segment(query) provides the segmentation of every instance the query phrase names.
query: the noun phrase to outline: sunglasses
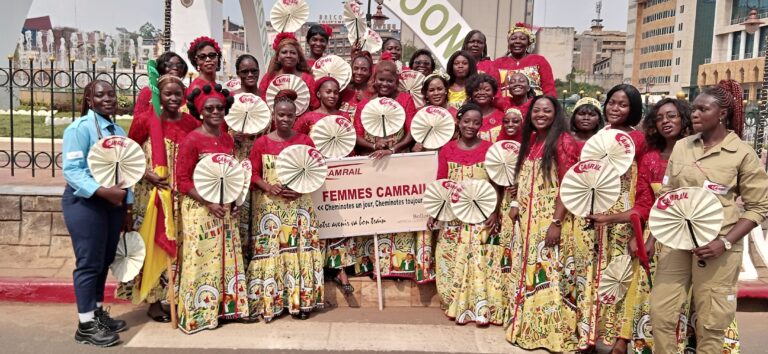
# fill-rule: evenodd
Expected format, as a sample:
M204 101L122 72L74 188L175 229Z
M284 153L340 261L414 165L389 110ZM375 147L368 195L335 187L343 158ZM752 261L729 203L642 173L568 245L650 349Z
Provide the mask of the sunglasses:
M178 62L174 63L167 61L164 64L167 69L183 69L185 66L183 62Z
M217 59L219 56L219 54L215 52L211 52L207 54L202 53L196 55L197 60L205 61L206 59L213 60Z
M225 106L223 105L216 105L214 106L204 106L203 108L207 113L211 114L217 111L225 112Z
M259 72L259 70L257 69L242 69L244 70L239 70L239 73L246 75L246 76L250 74L255 75L253 76L258 76Z
M414 66L422 66L420 65L426 66L430 66L432 63L429 61L414 61Z

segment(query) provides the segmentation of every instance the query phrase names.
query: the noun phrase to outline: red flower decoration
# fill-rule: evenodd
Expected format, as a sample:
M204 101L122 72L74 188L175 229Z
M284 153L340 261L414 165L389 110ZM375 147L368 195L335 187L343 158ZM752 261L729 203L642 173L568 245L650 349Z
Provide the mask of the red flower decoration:
M326 24L321 24L320 26L324 29L328 36L331 37L333 36L333 31L332 27Z
M517 22L515 25L515 27L521 27L528 28L530 29L531 27L527 24L523 22Z
M387 51L383 52L382 53L380 57L380 58L383 62L383 60L388 60L392 61L393 59L393 55L389 52L385 52Z
M193 52L197 49L197 45L201 42L208 42L212 43L214 48L215 52L221 54L221 50L216 40L210 37L204 36L202 36L197 38L191 42L188 50L188 54Z
M276 36L272 46L273 50L277 51L279 47L279 44L284 40L289 39L295 41L297 41L296 37L293 33L287 32L281 32Z

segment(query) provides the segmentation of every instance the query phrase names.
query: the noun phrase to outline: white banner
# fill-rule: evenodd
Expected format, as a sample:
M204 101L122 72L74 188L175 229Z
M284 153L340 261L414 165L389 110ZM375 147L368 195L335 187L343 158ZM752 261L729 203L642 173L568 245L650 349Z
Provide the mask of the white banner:
M267 18L264 9L262 0L240 0L240 5L243 16L246 35L245 37L249 53L258 59L261 75L264 75L267 71L269 61L272 56L272 51L267 48L270 44L266 28Z
M428 215L422 204L422 197L427 185L436 179L437 169L437 152L432 152L398 154L379 160L374 160L368 157L356 157L328 160L329 174L323 187L311 194L318 221L319 238L331 238L426 230Z
M460 50L465 36L471 29L458 11L446 0L385 0L384 5L398 17L406 25L414 31L433 53L438 61L446 68L449 57L456 51ZM403 58L404 62L411 58Z

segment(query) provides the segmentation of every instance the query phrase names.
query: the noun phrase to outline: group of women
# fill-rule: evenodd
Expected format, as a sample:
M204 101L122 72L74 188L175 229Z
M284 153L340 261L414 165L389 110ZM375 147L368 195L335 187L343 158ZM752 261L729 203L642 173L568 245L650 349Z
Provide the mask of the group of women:
M103 134L89 125L113 127L114 90L107 82L95 81L86 88L84 116L68 127L64 137L64 172L68 185L63 209L78 260L75 278L80 319L76 340L104 346L114 344L126 323L113 319L99 306L109 257L93 257L92 252L112 254L121 229L140 229L152 187L174 190L174 214L179 234L175 277L138 278L120 286L119 296L151 304L147 315L158 321L171 320L162 302L168 287L175 283L179 328L186 333L215 328L225 320L273 320L286 313L303 320L324 303L324 277L335 281L346 295L355 291L347 276L371 274L378 263L381 276L436 284L443 311L456 324L504 325L507 341L521 348L592 352L599 340L613 347L611 353L673 353L687 349L708 353L739 350L735 324L735 285L743 237L768 214L768 179L752 149L740 140L743 116L739 83L726 81L701 93L692 104L669 98L660 101L643 117L641 95L632 85L618 85L608 92L603 103L589 97L578 101L569 120L555 94L552 72L545 58L529 52L536 38L528 26L518 24L508 31L508 54L495 60L488 59L484 33L471 30L461 50L450 56L446 75L436 71L435 60L428 50L418 50L404 66L398 39L384 39L382 58L375 63L371 53L355 49L351 60L352 80L344 90L331 76L315 80L298 40L292 34L280 33L273 44L275 55L261 81L258 60L246 54L235 62L242 88L230 93L214 82L221 63L221 50L213 39L201 36L189 45L188 57L200 75L185 88L186 63L173 52L158 57L160 115L150 105L151 92L142 92L128 136L143 146L150 166L165 165L167 175L149 169L135 189L135 198L123 189L97 187L84 163L89 147ZM418 107L409 93L397 91L400 71L417 70L426 76L422 90L426 105L443 107L453 114L458 133L438 151L438 177L458 183L471 179L490 180L484 168L485 154L494 141L512 140L521 143L513 187L496 187L499 203L487 220L477 224L428 220L428 231L380 235L381 253L374 254L370 236L318 240L313 204L308 195L298 193L277 182L274 159L286 146L314 144L308 135L317 121L328 115L346 116L358 135L353 154L378 159L397 153L426 150L410 135L410 123ZM700 186L706 181L728 187L718 198L727 212L720 238L689 253L663 247L646 230L643 240L653 267L646 274L634 260L634 278L625 296L606 303L596 296L602 272L616 256L636 254L639 247L629 222L634 215L645 221L658 194L682 186ZM621 196L608 213L581 218L568 212L559 198L559 186L567 170L577 163L584 143L601 129L615 129L628 133L637 148L634 163L621 178ZM297 118L295 91L281 91L273 101L271 127L257 137L231 131L223 121L236 93L245 92L263 97L271 79L282 74L297 75L311 90L310 108ZM238 207L209 202L200 197L191 179L196 164L202 157L221 153L250 160L253 170L250 202ZM366 133L359 114L373 98L388 97L405 109L406 123L401 130L383 139ZM306 34L313 61L323 56L331 33L316 24ZM106 244L86 245L90 233L108 234ZM83 218L104 217L104 223L82 225ZM707 259L707 269L695 267L697 259ZM744 202L744 212L736 208L737 196ZM181 108L186 99L188 113Z

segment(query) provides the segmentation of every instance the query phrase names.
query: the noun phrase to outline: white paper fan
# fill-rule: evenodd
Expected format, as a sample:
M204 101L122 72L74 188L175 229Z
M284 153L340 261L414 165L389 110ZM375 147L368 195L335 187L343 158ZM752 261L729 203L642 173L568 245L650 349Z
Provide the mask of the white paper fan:
M423 204L429 215L434 218L440 221L451 221L457 218L456 217L451 208L451 194L457 183L452 181L449 179L440 179L433 182L428 185L423 196Z
M134 231L124 233L118 243L114 260L110 266L113 275L119 282L127 282L133 280L139 273L143 266L146 252L145 244L140 234Z
M294 32L300 29L302 25L306 22L309 17L310 13L309 7L304 0L278 0L273 6L270 13L270 18L272 26L277 32Z
M229 80L224 84L224 85L227 90L229 90L229 92L233 92L241 88L241 82L239 78L233 78Z
M220 153L211 154L203 158L198 162L193 174L193 179L194 185L197 191L203 199L211 203L225 204L234 202L240 194L243 188L243 172L240 163L231 155Z
M604 160L610 163L620 176L627 172L632 164L635 154L635 146L633 141L628 134L616 129L603 129L586 141L581 153L580 160Z
M463 181L455 187L451 195L451 208L457 218L463 222L473 224L484 222L495 210L497 202L497 194L493 187L488 181L471 179Z
M682 250L690 250L707 244L716 238L721 230L724 215L722 205L716 196L711 192L699 187L684 187L665 193L658 198L650 212L649 225L651 232L658 241L670 248Z
M577 163L566 172L560 187L560 198L566 208L575 215L583 217L589 215L608 211L618 200L621 190L620 177L612 166L607 161L585 160Z
M234 102L227 116L225 116L225 121L230 128L236 131L247 134L256 134L264 130L270 125L271 119L270 109L264 101L259 97L250 93L240 93L234 96Z
M252 172L252 163L248 158L240 162L243 172L243 188L237 198L236 203L237 206L240 206L244 204L249 194L251 184Z
M316 146L326 158L333 158L344 157L350 154L355 147L356 139L356 134L353 126L349 119L338 115L329 115L319 120L311 129L310 136Z
M286 148L280 153L276 159L275 164L278 180L285 186L296 192L304 194L313 192L321 187L325 181L328 173L328 167L322 154L318 149L304 145L293 145Z
M361 50L366 51L373 53L380 51L383 45L383 41L379 34L370 28L367 28L366 34L360 40ZM348 38L351 44L354 44L357 39L355 33L351 32L348 34Z
M361 112L361 122L366 132L377 137L386 137L396 133L403 128L406 118L405 110L396 100L386 97L380 97L371 100L364 106Z
M422 89L425 77L422 73L414 70L405 70L399 76L399 81L398 88L400 91L409 93L412 97L417 108L423 107L425 103L424 97L422 93Z
M317 80L325 76L331 76L339 82L340 86L340 90L343 90L350 82L352 74L351 67L345 60L338 56L334 55L327 55L315 61L312 70L315 79Z
M134 141L124 136L108 136L98 141L90 148L87 160L88 166L93 177L99 185L108 188L119 184L123 188L128 188L136 184L144 175L146 168L146 159L143 151L140 145Z
M421 144L428 149L436 149L441 147L447 143L453 137L455 130L455 124L452 114L446 109L436 106L427 106L418 111L413 118L410 131L415 141Z
M354 41L365 36L368 28L363 10L357 0L347 0L344 5L344 10L342 16L346 28L347 28L350 38L351 45Z
M620 300L625 296L626 292L630 285L632 279L633 273L631 265L631 257L628 255L621 255L619 256L614 256L610 263L606 268L601 276L598 288L598 296L600 301L605 304L612 304Z
M298 116L304 113L309 106L310 100L310 94L309 89L305 82L298 76L290 74L284 74L276 77L269 83L266 93L266 97L267 105L271 111L274 107L274 99L279 92L283 90L291 90L296 92L297 98L294 102L296 106L296 115Z
M503 140L495 143L489 148L485 156L485 161L484 166L490 178L497 184L501 186L511 186L515 184L515 170L520 148L519 142L508 140Z

